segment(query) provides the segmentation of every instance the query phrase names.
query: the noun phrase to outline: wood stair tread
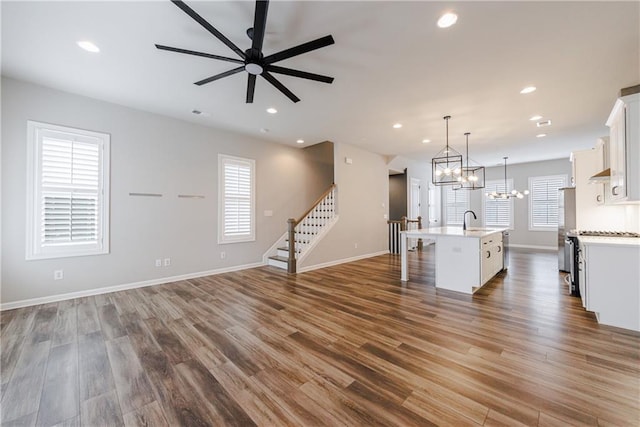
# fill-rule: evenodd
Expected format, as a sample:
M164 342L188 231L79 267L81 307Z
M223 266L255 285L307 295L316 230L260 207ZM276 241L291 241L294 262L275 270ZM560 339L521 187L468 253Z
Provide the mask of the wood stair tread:
M288 262L288 258L275 255L277 256L270 256L269 259L271 259L284 262Z

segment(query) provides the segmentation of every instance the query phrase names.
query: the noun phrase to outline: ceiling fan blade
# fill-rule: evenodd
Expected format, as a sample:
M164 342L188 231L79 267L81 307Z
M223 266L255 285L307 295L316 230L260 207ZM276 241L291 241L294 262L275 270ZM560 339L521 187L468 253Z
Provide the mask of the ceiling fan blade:
M181 0L171 0L173 3L198 23L222 42L235 52L243 59L245 59L245 53L232 42L216 29L196 12L187 5Z
M301 100L295 95L280 82L267 71L263 71L261 75L263 77L295 103L299 102Z
M163 45L155 44L156 48L162 50L192 55L214 59L241 64L245 63L239 59L225 57L217 55L211 54L195 51L184 49L167 46Z
M253 103L256 81L256 75L252 74L248 74L247 94L246 95L246 103Z
M222 78L235 74L244 70L244 66L243 66L215 75L194 83L195 84L199 86L203 85Z
M264 57L264 63L270 64L315 50L335 43L334 38L330 35L284 50L268 56Z
M268 0L256 0L252 40L252 49L254 49L261 52L264 38L265 34L267 14L268 8Z
M335 78L326 76L288 68L271 65L267 65L265 70L275 73L297 77L331 84Z

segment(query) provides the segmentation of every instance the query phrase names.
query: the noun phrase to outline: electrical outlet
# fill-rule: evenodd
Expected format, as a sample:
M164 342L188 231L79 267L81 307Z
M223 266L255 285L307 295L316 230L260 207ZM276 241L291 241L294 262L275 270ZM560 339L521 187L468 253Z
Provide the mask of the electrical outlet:
M63 274L63 270L55 270L54 273L54 280L62 280L64 276Z
M156 259L155 262L155 267L161 267L162 265L162 260L160 259Z
M220 253L220 259L225 259L226 257L226 253L227 252L223 251L221 252Z
M358 247L358 243L355 243L354 247L357 249Z
M164 266L166 267L171 265L171 258L165 258L164 261Z

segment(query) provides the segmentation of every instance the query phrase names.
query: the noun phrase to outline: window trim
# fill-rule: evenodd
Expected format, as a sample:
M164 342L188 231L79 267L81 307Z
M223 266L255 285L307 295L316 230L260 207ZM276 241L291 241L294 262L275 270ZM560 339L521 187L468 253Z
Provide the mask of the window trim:
M255 198L256 192L255 183L256 167L254 159L245 158L218 153L218 158L218 240L218 244L227 244L247 242L252 242L256 240L256 205ZM225 236L224 232L225 216L224 218L225 200L224 186L225 182L224 175L224 169L226 161L231 161L249 164L251 176L250 183L250 234L237 237Z
M482 201L482 205L483 227L489 227L504 228L504 225L492 224L487 222L486 207L487 202L491 200L483 193ZM510 214L508 230L515 230L514 211L514 202L513 198L509 198ZM485 192L488 186L488 185L494 183L494 182L503 184L505 180L501 179L497 179L495 180L489 180L485 182ZM509 191L508 188L514 188L513 178L509 178L507 181L507 188L503 191Z
M554 175L538 176L528 177L528 186L530 193L528 197L529 198L528 205L529 210L528 215L528 231L541 231L546 232L553 231L557 231L558 227L533 226L533 206L534 200L533 182L537 180L547 180L559 178L562 179L563 182L560 188L566 187L567 185L568 178L567 174L558 174Z
M105 133L35 121L27 120L27 164L26 195L25 260L33 260L108 254L110 250L110 135ZM42 217L36 210L42 206L38 196L42 193L40 179L42 171L41 165L42 137L43 132L56 132L66 134L73 138L90 138L98 140L97 144L101 152L101 158L98 197L102 196L100 202L99 216L101 221L98 231L99 238L97 243L89 245L69 244L45 248L38 237L41 232L38 222Z

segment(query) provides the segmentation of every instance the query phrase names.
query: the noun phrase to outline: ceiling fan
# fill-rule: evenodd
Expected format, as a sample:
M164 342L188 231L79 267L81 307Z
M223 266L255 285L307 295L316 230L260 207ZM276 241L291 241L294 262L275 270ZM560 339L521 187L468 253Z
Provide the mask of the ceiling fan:
M277 62L334 44L334 40L331 35L325 36L267 56L263 55L262 47L265 34L268 4L269 0L257 0L256 3L253 27L247 29L246 33L252 42L250 48L243 51L186 4L179 0L170 0L178 7L238 55L240 59L156 44L156 48L163 50L215 59L234 63L242 65L224 72L195 82L196 85L200 86L243 71L248 72L246 103L253 103L257 75L261 76L294 102L301 100L272 75L272 73L287 75L327 83L332 83L334 79L330 77L298 70L272 65Z

